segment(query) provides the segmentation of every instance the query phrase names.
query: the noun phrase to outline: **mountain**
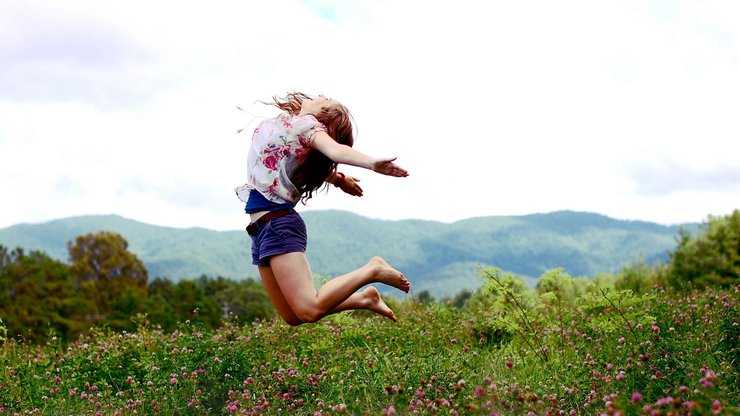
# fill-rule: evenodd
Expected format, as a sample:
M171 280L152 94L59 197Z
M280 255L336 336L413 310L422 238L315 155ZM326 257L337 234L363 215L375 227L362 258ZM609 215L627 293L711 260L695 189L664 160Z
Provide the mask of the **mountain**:
M475 289L481 282L476 272L479 267L494 266L521 276L531 284L546 270L562 266L571 276L593 276L602 272L615 273L623 266L641 257L649 263L667 260L669 252L674 249L680 226L666 226L648 222L615 220L598 214L566 211L518 216L494 216L473 218L452 223L416 220L394 221L371 219L347 212L331 210L302 212L309 231L308 256L313 273L325 276L337 276L361 266L373 255L379 255L408 276L416 293L427 289L435 296L453 295L463 289ZM68 261L67 243L80 235L104 230L119 233L129 242L129 250L137 255L147 267L150 278L165 277L175 281L207 275L212 277L223 276L233 279L258 278L256 267L251 265L251 243L245 231L217 231L200 228L181 229L151 225L114 215L65 218L39 224L20 224L0 229L0 244L10 248L21 247L27 251L40 250L59 260ZM681 225L693 234L699 229L699 223Z

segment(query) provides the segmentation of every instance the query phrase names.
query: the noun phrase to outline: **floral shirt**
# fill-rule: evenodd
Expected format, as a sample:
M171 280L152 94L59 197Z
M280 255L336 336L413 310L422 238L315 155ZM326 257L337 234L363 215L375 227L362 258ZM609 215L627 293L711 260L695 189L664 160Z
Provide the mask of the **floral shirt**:
M320 131L326 131L324 125L318 122L313 115L299 116L283 113L276 117L262 121L255 130L247 159L248 169L247 183L234 189L240 200L247 201L250 190L255 189L272 202L297 204L300 199L300 194L290 179L297 166L298 156L307 151L314 134Z

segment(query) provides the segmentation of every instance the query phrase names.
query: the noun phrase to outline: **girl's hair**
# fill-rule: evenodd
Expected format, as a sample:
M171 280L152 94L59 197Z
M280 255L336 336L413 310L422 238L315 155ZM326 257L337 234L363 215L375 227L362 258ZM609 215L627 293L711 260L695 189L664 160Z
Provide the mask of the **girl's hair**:
M330 174L336 171L337 164L319 151L311 149L299 155L299 164L292 176L291 180L301 195L301 201L305 204L312 196L313 192L318 190L323 186L327 185L325 181ZM338 143L352 147L354 143L352 117L347 107L339 103L330 107L322 109L319 113L314 115L317 120L326 127L327 134ZM274 96L273 102L265 104L276 106L292 115L298 115L301 110L302 101L313 98L309 95L299 92L292 92L281 98Z

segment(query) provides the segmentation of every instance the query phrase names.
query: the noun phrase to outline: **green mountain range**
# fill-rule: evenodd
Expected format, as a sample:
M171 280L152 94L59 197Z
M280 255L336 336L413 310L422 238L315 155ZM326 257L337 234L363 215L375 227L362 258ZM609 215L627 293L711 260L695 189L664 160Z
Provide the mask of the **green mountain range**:
M521 276L531 284L546 270L562 266L572 276L593 276L599 273L616 273L624 266L641 258L649 263L667 260L669 252L675 248L677 235L681 226L695 235L700 225L696 223L668 226L647 222L615 220L598 214L566 211L518 216L494 216L473 218L452 223L416 220L394 221L371 219L343 211L330 210L302 212L309 234L308 256L313 273L323 276L337 276L361 266L373 255L380 255L409 278L416 293L427 289L434 297L451 296L463 289L474 289L482 283L477 274L478 268L493 266ZM129 243L129 249L145 263L150 278L163 277L174 281L206 275L212 277L222 276L233 279L258 278L256 267L251 264L251 242L245 231L217 231L200 228L174 228L151 225L114 215L65 218L39 224L20 224L0 229L0 244L10 249L21 247L27 251L38 250L62 261L68 261L67 243L80 235L100 231L111 231L121 234Z

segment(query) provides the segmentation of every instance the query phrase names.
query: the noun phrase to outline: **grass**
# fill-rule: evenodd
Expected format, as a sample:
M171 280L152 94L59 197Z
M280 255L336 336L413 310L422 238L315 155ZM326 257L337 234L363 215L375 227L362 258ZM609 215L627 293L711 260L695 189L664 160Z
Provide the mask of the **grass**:
M461 310L441 303L388 300L400 319L397 323L364 313L341 313L315 324L291 327L275 320L240 322L235 316L216 331L204 331L196 314L171 334L152 327L139 315L136 333L117 333L101 328L65 346L57 340L37 346L6 339L3 345L0 372L0 414L98 415L161 414L172 415L255 414L486 414L515 415L600 414L625 415L738 414L738 378L740 362L738 287L722 291L711 290L682 295L658 290L634 303L610 297L601 304L572 302L551 310L539 303L517 310L500 304L494 311L481 292ZM524 313L529 326L516 326L514 318Z

